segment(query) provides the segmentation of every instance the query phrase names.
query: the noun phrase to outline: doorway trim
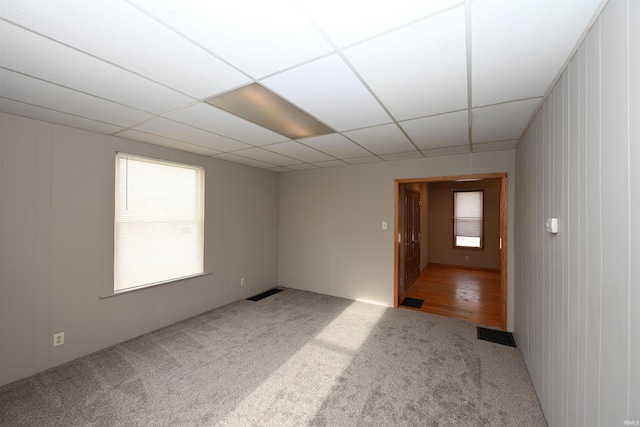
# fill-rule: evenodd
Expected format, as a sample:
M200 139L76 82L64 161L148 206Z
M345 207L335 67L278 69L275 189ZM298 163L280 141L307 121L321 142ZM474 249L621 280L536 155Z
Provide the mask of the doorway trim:
M399 228L400 200L400 190L402 185L414 183L425 183L475 179L501 179L500 204L500 236L501 242L500 265L500 328L505 331L507 327L507 255L508 251L507 230L507 224L508 188L507 184L508 174L506 172L502 173L474 174L463 175L416 178L396 179L394 183L394 307L398 309L399 303L399 244L398 237L400 232Z

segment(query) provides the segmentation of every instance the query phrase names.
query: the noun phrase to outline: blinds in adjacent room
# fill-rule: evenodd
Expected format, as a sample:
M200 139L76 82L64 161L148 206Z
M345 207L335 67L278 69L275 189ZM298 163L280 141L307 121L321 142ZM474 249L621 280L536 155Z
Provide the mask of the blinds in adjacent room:
M116 157L114 288L116 292L203 273L204 237L204 168L119 153Z
M470 247L474 247L478 248L482 247L483 223L483 191L454 191L454 230L455 246Z

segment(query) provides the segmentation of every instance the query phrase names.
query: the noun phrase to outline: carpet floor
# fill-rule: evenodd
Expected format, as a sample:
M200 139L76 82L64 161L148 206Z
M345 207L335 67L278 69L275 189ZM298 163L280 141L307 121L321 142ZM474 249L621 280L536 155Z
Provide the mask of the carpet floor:
M289 289L256 302L242 300L98 352L0 388L0 426L403 426L545 426L546 424L519 349L477 340L475 324L411 310L387 308L298 290Z

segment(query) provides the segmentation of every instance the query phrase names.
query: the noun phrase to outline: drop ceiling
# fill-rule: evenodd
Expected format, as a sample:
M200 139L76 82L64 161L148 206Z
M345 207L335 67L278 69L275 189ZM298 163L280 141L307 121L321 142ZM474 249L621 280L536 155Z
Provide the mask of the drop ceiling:
M207 1L112 0L92 1L0 1L0 111L26 117L173 148L265 169L288 171L486 151L512 149L579 42L603 6L601 0L398 0L382 2L333 0ZM330 134L292 139L209 104L205 100L256 83L280 96L332 129Z

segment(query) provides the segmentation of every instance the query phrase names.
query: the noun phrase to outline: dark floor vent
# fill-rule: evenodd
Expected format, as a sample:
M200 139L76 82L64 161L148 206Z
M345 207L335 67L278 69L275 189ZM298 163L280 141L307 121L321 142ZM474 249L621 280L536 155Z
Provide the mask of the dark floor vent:
M283 290L281 289L274 288L249 298L247 298L247 300L252 301L258 301L265 298L280 292Z
M516 344L512 333L510 332L491 329L481 327L477 327L477 338L483 340L507 346L516 347Z
M409 297L405 298L401 304L403 306L421 309L424 302L425 301L421 299L407 298Z

